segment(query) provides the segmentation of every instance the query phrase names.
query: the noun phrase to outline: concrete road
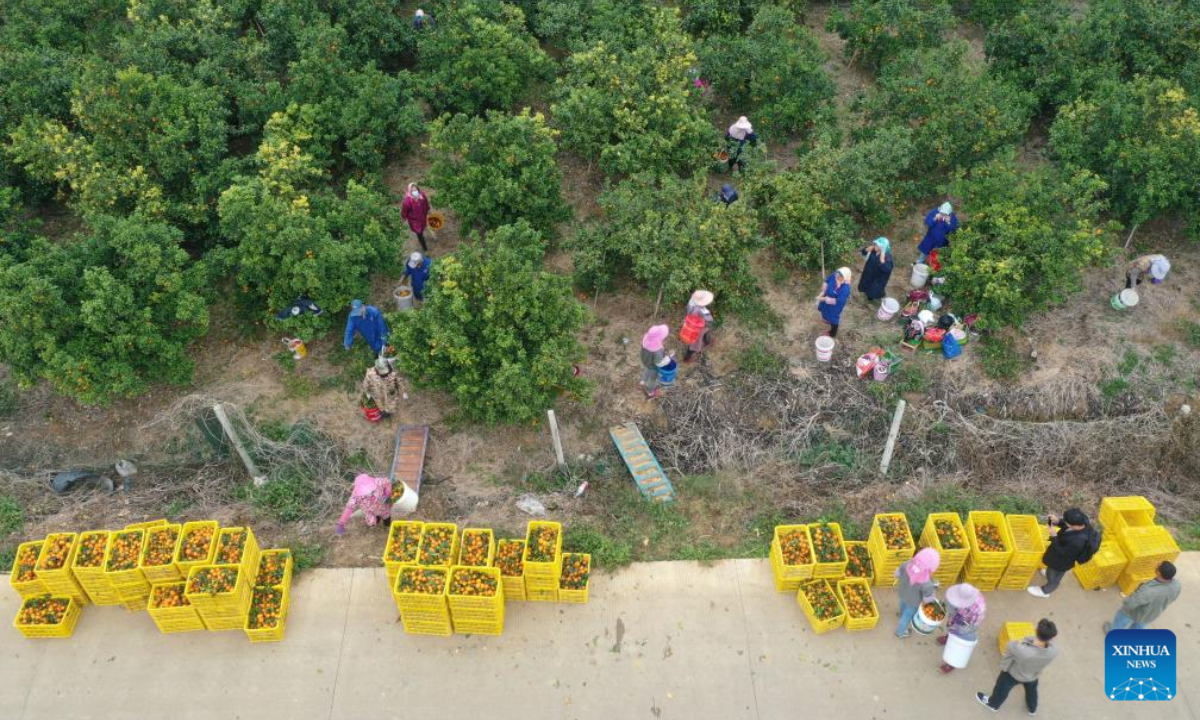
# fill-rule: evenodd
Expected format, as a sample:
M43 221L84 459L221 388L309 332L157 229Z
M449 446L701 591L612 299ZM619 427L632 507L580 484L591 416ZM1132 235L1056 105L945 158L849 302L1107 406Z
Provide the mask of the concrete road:
M792 595L775 592L766 560L727 561L708 567L682 562L640 564L593 580L589 606L509 603L504 637L414 637L403 633L381 569L318 570L304 574L296 581L285 643L250 645L241 632L160 635L147 615L116 608L87 608L72 639L29 641L11 629L0 632L0 717L15 720L103 719L346 720L417 717L479 720L627 718L789 720L811 718L952 720L991 716L973 700L975 690L990 691L997 669L996 633L1001 622L1049 617L1059 624L1062 657L1042 676L1040 716L1072 719L1145 718L1200 718L1200 552L1179 561L1184 595L1157 624L1178 634L1180 695L1168 703L1114 703L1104 696L1102 624L1120 603L1116 590L1085 592L1071 579L1048 601L1018 591L989 593L989 616L970 667L946 677L937 672L941 649L929 638L894 639L895 592L883 589L876 594L885 620L873 632L813 634ZM1025 717L1020 688L997 716ZM14 592L0 593L0 614L12 618L19 604Z

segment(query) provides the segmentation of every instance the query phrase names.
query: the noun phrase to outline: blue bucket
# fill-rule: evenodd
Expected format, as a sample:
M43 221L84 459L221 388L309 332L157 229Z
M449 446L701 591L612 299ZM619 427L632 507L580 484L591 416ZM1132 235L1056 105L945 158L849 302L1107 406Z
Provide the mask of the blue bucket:
M659 380L662 385L672 385L676 378L678 366L677 362L672 357L667 364L658 368Z

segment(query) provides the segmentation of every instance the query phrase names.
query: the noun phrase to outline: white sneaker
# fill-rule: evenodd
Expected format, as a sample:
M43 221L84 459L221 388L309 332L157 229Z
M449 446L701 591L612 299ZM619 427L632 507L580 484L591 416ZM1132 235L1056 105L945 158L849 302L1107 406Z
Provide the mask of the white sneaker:
M1036 597L1043 598L1047 598L1051 596L1044 592L1041 587L1036 586L1032 586L1027 588L1027 592L1032 595Z

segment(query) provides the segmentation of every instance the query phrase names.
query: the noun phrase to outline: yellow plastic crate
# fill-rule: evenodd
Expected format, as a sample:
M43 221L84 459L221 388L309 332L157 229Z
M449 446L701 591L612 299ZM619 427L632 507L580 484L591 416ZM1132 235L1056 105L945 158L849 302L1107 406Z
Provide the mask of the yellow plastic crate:
M287 584L280 587L256 587L253 592L250 608L244 620L243 629L250 642L278 642L284 639L286 628L286 619L290 603L290 589ZM252 627L252 620L255 606L261 595L280 593L280 610L273 623L265 621L262 627Z
M446 595L453 620L462 615L472 614L477 617L497 617L502 614L504 605L503 585L500 578L499 568L489 567L455 566L451 569ZM493 595L456 594L456 583L473 575L480 577L482 582L494 584Z
M245 611L239 613L219 614L205 613L201 610L200 615L208 631L234 631L243 630L246 622Z
M393 596L402 615L411 611L421 612L446 613L448 618L447 592L449 568L416 566L400 567L393 590ZM427 582L440 583L440 590L435 593L416 592L411 589L400 589L421 578L428 578Z
M504 621L502 616L501 619L496 622L460 620L454 618L453 625L454 632L458 634L469 635L485 635L498 636L503 634L504 626Z
M557 589L548 590L532 589L526 586L526 601L533 602L558 602L559 592Z
M1009 642L1013 640L1019 641L1030 636L1035 635L1036 629L1034 624L1026 622L1006 622L1003 625L998 637L998 650L1002 656Z
M168 524L167 519L156 519L158 520L153 520L129 524L124 528L128 530L147 529L163 526Z
M449 636L453 634L453 626L448 614L444 621L427 621L411 620L405 617L402 612L401 619L404 629L407 634L440 636Z
M259 566L254 574L253 586L270 586L277 587L290 585L294 566L294 558L290 550L286 548L275 548L265 550L260 553ZM281 558L283 566L283 572L276 582L270 582L276 578L263 577L264 567L268 561L275 558Z
M796 594L797 602L801 606L813 629L816 634L822 634L844 625L846 618L845 610L834 588L828 579L821 578L809 580L802 583ZM816 617L814 610L809 599L805 593L806 588L821 585L830 593L840 612L837 616L827 619L820 619Z
M1128 561L1126 571L1135 575L1153 574L1162 561L1174 561L1180 553L1180 548L1167 530L1160 526L1134 527L1126 526L1118 534L1119 544Z
M830 522L828 523L814 523L807 526L810 538L814 563L813 572L813 578L829 578L836 581L844 577L847 561L845 543L840 524ZM841 560L822 562L819 557L817 546L818 531L827 531L832 532L836 547L841 551Z
M168 634L206 630L206 628L199 614L183 594L186 584L181 580L154 584L145 609L162 633ZM154 607L166 592L178 592L181 604L164 607Z
M44 582L37 576L36 567L44 542L40 540L23 543L18 546L10 574L10 585L24 598L37 597L46 594L47 590Z
M507 601L525 601L525 587L523 567L524 539L500 539L497 543L497 553L492 563L501 570L501 578L505 588L505 597ZM515 560L506 563L504 558L515 556ZM507 571L518 571L511 574L505 574Z
M1154 524L1156 510L1152 503L1142 496L1121 496L1102 498L1099 511L1099 522L1103 529L1105 536L1115 539L1118 531L1126 525L1139 526L1148 526Z
M27 638L66 638L72 635L81 613L81 606L71 597L42 596L34 598L25 598L12 625ZM32 606L49 602L66 603L67 607L57 623L51 624L33 624L22 622L22 616L26 609Z
M490 567L495 556L496 544L493 531L489 529L473 528L467 528L462 531L460 540L457 565L467 567ZM471 562L465 557L470 546L471 552L476 552L475 544L482 544L483 555L482 560ZM468 546L469 539L473 544Z
M846 612L845 626L848 631L856 631L873 629L879 621L880 616L871 591L869 582L863 579L844 579L837 582L837 596ZM861 617L854 616L850 611L850 605L845 598L849 587L860 587L866 592L866 598L869 603L869 614Z
M205 565L212 564L215 555L217 537L220 527L216 521L191 521L183 524L178 545L175 553L174 562L181 576L186 579L192 568ZM200 554L196 557L188 558L182 557L188 546L187 542L193 530L211 530L211 537L206 547L200 546L198 550Z
M416 563L423 530L425 523L418 521L403 521L393 520L390 526L388 538L382 559L390 588L394 584L396 575L400 567Z
M457 559L459 538L457 525L453 523L426 523L423 530L417 562L421 566L431 566L448 568L454 565ZM437 548L433 544L443 537L449 542L449 546Z
M561 572L563 531L561 523L546 521L530 521L528 524L523 557L524 573L527 580L531 577L549 577L557 580ZM536 531L545 528L553 529L556 533L552 559L548 561L536 561L530 559L531 548L530 539Z
M72 574L94 604L106 606L122 604L109 579L105 576L103 566L111 538L111 532L103 530L81 532L71 567Z
M1100 549L1088 563L1074 566L1074 571L1076 578L1084 589L1093 590L1114 585L1127 564L1125 556L1116 540L1103 540Z
M120 597L123 589L140 588L144 586L148 594L149 585L137 563L144 547L146 530L142 529L116 531L112 533L104 563L104 574ZM119 557L118 553L127 550L132 553L132 557ZM132 560L132 567L128 567L128 560Z
M560 579L559 589L558 593L560 602L582 604L587 604L589 597L590 578L591 570L591 555L584 553L565 553L563 563L563 575ZM572 580L573 572L571 571L575 558L581 558L582 568L582 588L567 587L566 584L574 584Z
M1002 570L1007 567L1012 551L1013 546L1012 539L1009 535L1003 514L996 511L974 511L969 513L966 529L970 548L969 563L980 570L987 568L998 568ZM1004 549L999 551L985 550L979 545L978 526L989 524L995 526Z
M1023 570L1017 570L1009 569L997 583L995 589L1002 590L1024 590L1031 585L1034 581L1038 571L1035 567Z
M903 513L884 513L875 515L868 538L868 544L876 547L879 558L893 561L898 560L902 562L911 558L915 552L915 545L909 524L906 517ZM901 522L901 539L904 544L899 548L888 547L883 531L882 523L889 520Z
M57 596L71 596L82 606L88 604L86 593L76 580L71 571L71 565L78 548L78 533L54 533L47 536L40 551L35 570L38 579L42 581L48 593Z
M183 579L178 569L174 563L174 557L177 550L181 528L181 524L168 524L164 523L146 528L146 539L139 562L139 566L145 579L152 584L157 583L167 583ZM166 544L169 540L171 547L165 558L151 558L151 552L161 543Z
M970 551L966 532L958 513L952 512L932 513L928 515L918 543L921 548L929 547L938 551L940 559L938 570L932 576L944 587L948 587L955 582L962 570ZM939 536L937 530L937 522L949 522L953 530L961 540L962 548L946 548Z
M808 530L808 525L780 525L775 527L769 553L777 591L784 592L795 592L802 582L812 578L815 567L811 537ZM797 536L807 545L810 563L790 564L784 560L783 547L785 542L790 542L792 536Z
M261 550L253 531L249 526L221 527L218 536L216 554L213 559L213 564L238 564L243 570L251 582L257 572ZM241 552L232 549L228 549L224 546L238 533L244 533L245 537Z
M860 553L865 555L865 564L863 568L864 574L854 575L852 569L852 564L848 561L845 578L860 578L866 580L870 585L874 580L874 565L869 553L866 541L846 541L845 545L848 558L852 558Z
M189 601L201 614L205 619L207 624L210 618L233 616L243 617L251 596L251 586L248 574L240 565L206 565L193 567L189 573L185 595ZM232 572L231 586L227 590L216 591L209 588L210 579L216 577L226 577Z
M1025 569L1030 568L1037 569L1040 563L1046 548L1041 531L1042 524L1035 515L1016 515L1010 514L1005 516L1006 525L1012 544L1012 553L1007 567Z
M1156 571L1142 572L1131 572L1127 566L1118 576L1117 581L1117 585L1123 595L1129 595L1136 591L1140 585L1156 577Z

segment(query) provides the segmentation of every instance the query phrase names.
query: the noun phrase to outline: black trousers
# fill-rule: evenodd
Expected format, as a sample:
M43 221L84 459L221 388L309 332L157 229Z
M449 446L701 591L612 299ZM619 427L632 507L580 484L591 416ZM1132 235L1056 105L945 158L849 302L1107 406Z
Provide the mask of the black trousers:
M428 252L426 241L424 235L424 230L419 232L415 232L415 234L423 251Z
M1024 686L1025 697L1027 709L1031 712L1036 712L1038 701L1038 681L1020 682L1006 672L1002 671L997 678L995 685L989 697L988 706L998 710L1004 703L1012 689L1019 684Z
M829 337L834 338L836 337L838 332L839 324L830 324Z

